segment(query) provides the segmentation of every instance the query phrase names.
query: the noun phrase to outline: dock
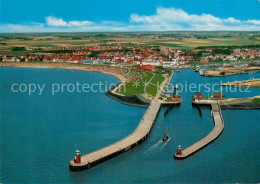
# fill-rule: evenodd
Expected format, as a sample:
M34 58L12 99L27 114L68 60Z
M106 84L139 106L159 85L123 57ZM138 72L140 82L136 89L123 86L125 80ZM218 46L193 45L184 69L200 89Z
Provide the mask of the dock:
M260 87L260 79L250 79L248 80L238 81L223 83L220 84L220 86L231 86L244 88L255 87Z
M165 94L169 86L169 84L170 84L174 74L174 72L171 73L171 74L165 82L163 83L161 88L160 89L160 90L157 95L156 98L158 98L162 105L177 105L181 104L181 97L177 96L177 97L171 99L160 99L161 96L161 98L164 96L161 94ZM174 94L174 92L171 93Z
M205 137L199 141L182 151L182 155L181 153L180 155L176 153L174 156L176 159L184 159L188 157L201 149L209 144L213 141L218 138L218 137L222 132L224 128L224 121L221 113L221 109L219 104L218 101L208 100L207 102L205 101L204 100L202 104L206 104L211 105L212 109L212 117L213 115L215 125L212 131Z
M161 95L163 92L164 91L167 89L174 75L174 72L172 72L168 78L161 84L159 91L158 90L156 97L155 95L155 99L158 99Z
M132 133L125 138L113 144L108 146L101 149L85 155L81 157L81 163L76 163L72 159L69 164L69 167L71 171L80 171L91 168L92 167L96 165L112 158L127 151L128 151L137 146L147 139L153 126L161 106L161 103L157 100L153 100L144 115L138 126L133 133Z

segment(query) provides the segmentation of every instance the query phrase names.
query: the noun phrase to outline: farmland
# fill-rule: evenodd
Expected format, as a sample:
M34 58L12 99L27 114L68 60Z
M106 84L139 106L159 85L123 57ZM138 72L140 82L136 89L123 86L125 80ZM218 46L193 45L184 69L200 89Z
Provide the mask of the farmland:
M255 45L260 45L260 32L254 32L251 33L247 32L142 32L138 33L40 33L0 34L0 54L17 55L31 53L25 51L15 52L11 51L13 47L25 47L29 49L36 49L34 48L45 50L55 49L57 47L80 47L98 45L113 45L132 46L155 47L181 49L194 49L198 47L217 46L232 46Z

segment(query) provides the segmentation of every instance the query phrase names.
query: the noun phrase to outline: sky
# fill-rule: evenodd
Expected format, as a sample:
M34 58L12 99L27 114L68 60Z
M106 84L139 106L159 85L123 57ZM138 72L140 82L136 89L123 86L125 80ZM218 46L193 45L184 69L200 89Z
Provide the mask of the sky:
M241 31L260 31L260 0L0 0L0 33L29 32L104 32L149 31Z

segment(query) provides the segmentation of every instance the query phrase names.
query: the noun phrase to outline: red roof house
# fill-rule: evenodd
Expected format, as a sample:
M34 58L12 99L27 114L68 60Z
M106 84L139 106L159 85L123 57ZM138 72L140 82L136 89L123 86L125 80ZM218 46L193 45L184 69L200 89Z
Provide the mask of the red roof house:
M146 70L154 72L156 70L154 66L150 65L139 65L141 66L137 67L137 69Z

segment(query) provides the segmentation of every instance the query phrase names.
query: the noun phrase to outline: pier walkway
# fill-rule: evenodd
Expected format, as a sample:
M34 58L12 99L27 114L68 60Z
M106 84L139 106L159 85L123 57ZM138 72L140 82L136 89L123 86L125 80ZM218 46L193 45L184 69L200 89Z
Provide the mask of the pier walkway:
M145 140L149 135L161 106L161 103L157 100L153 100L147 110L135 131L131 134L125 138L111 145L91 153L85 155L81 157L81 163L74 163L74 160L71 160L69 164L70 170L75 171L79 171L87 169L107 160L112 158L133 148L137 146Z
M208 103L212 108L212 113L214 120L215 125L213 130L204 138L184 150L183 150L181 155L177 155L177 153L173 156L177 159L183 159L188 157L196 152L202 148L206 146L217 138L222 132L224 128L224 121L222 117L221 110L218 102L217 101L209 100ZM203 104L206 104L204 101Z

